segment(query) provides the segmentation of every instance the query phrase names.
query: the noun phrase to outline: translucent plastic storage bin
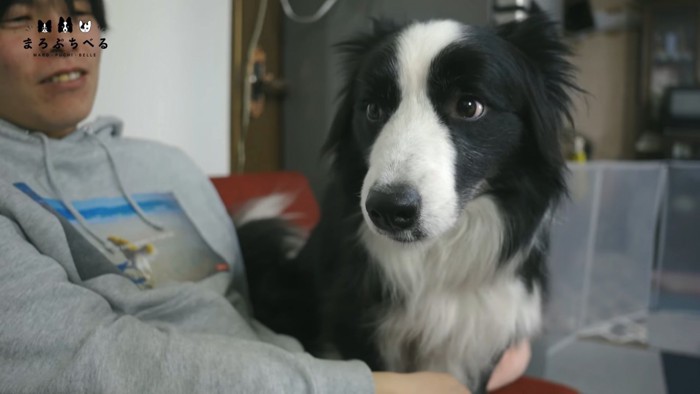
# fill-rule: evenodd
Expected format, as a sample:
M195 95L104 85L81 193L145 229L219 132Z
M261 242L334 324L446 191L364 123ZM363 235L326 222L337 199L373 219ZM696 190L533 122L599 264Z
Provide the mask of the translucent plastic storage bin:
M583 165L572 165L569 180L570 198L558 212L551 236L550 267L550 296L546 311L546 333L553 342L574 334L585 328L619 317L630 316L648 311L650 302L652 269L655 255L655 236L664 188L665 169L662 163L624 163L603 162Z
M584 393L609 394L663 394L665 390L662 364L658 351L648 350L646 321L652 298L652 275L656 254L656 236L666 184L667 168L664 163L595 162L583 165L572 165L569 179L570 197L558 211L551 235L550 267L550 292L545 317L545 334L535 350L544 353L540 373L549 379L570 385Z
M661 215L658 248L658 266L654 274L654 294L648 321L649 343L653 347L678 353L700 356L700 163L676 162L668 166L668 185Z
M659 273L655 278L656 290L652 308L661 309L696 312L700 313L700 163L675 163L669 165L668 186L668 196L664 202L659 241Z

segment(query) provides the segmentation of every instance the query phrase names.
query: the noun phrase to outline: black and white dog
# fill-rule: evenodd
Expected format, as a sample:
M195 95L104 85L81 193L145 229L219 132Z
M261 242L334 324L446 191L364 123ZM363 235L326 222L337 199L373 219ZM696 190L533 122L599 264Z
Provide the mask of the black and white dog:
M554 24L539 14L524 21L511 23L494 29L469 26L447 20L418 22L399 27L377 22L374 32L342 44L347 60L348 81L325 148L333 157L333 179L322 203L322 219L299 254L290 262L284 245L289 233L271 221L248 222L239 229L256 316L274 329L297 336L313 350L330 342L343 358L363 359L375 370L410 371L426 370L450 372L476 392L483 392L495 362L510 345L536 334L541 324L541 310L546 291L545 259L552 211L566 194L564 161L560 149L562 119L569 117L570 91L577 91L566 46L559 41ZM274 250L269 242L283 246Z

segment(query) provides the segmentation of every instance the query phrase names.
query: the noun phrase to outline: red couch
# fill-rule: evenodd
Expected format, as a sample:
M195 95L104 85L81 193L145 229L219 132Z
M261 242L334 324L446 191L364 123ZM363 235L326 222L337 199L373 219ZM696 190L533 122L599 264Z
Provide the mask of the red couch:
M320 210L312 191L304 175L296 172L271 172L265 173L243 174L211 179L229 212L234 212L248 200L274 193L290 193L296 197L287 211L294 222L306 230L310 230L319 222ZM539 379L528 377L522 377L512 384L493 393L498 394L576 394L577 391L564 386Z

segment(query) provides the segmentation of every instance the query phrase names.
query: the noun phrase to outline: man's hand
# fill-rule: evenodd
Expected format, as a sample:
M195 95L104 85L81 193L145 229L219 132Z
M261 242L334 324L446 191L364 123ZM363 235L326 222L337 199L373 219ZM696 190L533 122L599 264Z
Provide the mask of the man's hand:
M490 391L503 387L519 378L525 371L529 363L531 356L531 349L529 340L525 340L509 348L503 355L493 372L489 381L487 388Z
M436 394L467 394L471 393L460 382L451 375L445 373L429 372L420 372L407 374L386 372L374 372L373 376L376 394L421 394L425 393ZM529 362L531 355L530 341L526 340L513 346L506 351L497 365L488 384L488 391L495 390L512 382L523 374Z

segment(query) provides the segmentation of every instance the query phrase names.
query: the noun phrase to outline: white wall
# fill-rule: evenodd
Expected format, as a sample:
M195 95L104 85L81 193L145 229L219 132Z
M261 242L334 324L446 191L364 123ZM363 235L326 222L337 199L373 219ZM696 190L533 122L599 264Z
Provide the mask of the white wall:
M91 118L101 115L115 115L125 120L125 136L157 140L183 149L208 175L221 175L229 173L231 28L232 1L210 0L106 0L109 30L105 35L109 47L104 50L97 99Z

